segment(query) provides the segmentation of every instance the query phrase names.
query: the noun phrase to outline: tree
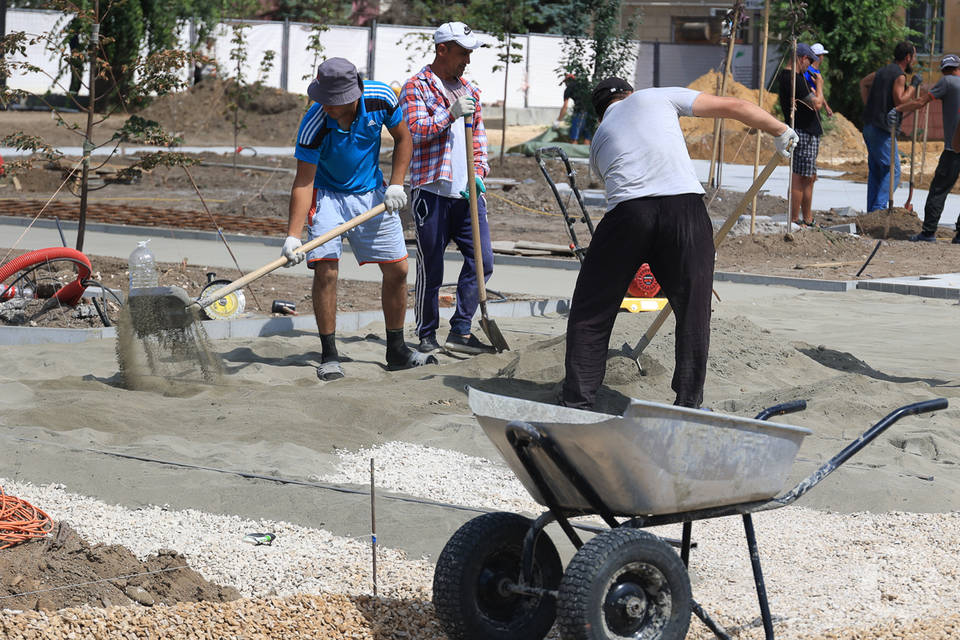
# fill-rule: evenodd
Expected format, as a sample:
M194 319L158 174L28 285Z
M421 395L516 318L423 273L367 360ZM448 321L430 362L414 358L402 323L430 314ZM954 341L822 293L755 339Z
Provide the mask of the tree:
M521 62L523 58L517 52L523 47L513 39L514 34L522 33L527 30L527 22L534 13L534 3L530 0L487 0L483 14L477 15L476 27L495 36L498 41L498 64L493 67L494 71L504 68L504 82L502 104L502 118L500 156L500 164L502 167L506 143L508 84L510 64Z
M27 45L41 44L56 56L73 58L73 63L89 62L90 70L86 84L88 98L85 104L74 94L67 94L74 106L86 115L86 127L68 123L46 95L32 96L48 106L58 124L76 133L83 141L82 159L70 169L66 181L74 180L79 168L79 223L76 249L82 250L83 246L92 152L100 148L109 149L104 164L109 161L121 143L130 142L166 146L174 144L178 140L162 131L158 123L131 115L121 128L107 140L97 143L94 138L94 128L106 120L117 106L101 116L96 113L97 86L105 77L111 81L117 104L121 107L140 101L150 95L162 95L183 87L182 71L191 59L191 55L184 51L165 49L135 55L121 68L115 68L105 57L105 52L125 35L117 36L101 27L107 24L120 29L127 25L124 21L102 22L119 3L93 1L91 9L73 7L76 11L74 20L89 26L85 60L82 52L73 49L60 31L31 36L21 32L14 32L0 38L0 79L19 72L46 73L26 58ZM159 165L186 166L195 162L181 154L157 152L141 157L122 172L122 179L134 180L140 172ZM38 153L43 158L59 161L62 155L38 138L28 137L19 131L3 137L0 144ZM12 102L27 97L27 92L2 86L0 90L0 107L5 107ZM29 167L31 158L11 164L14 172ZM59 86L59 77L50 77L54 88ZM116 82L117 76L129 78L129 82Z
M899 17L904 9L912 4L912 0L846 0L842 2L812 3L808 6L802 3L778 1L772 5L771 27L779 32L784 43L789 41L792 32L788 13L792 10L805 9L806 17L796 29L799 42L822 42L830 52L822 68L831 106L861 127L863 105L859 90L859 80L892 60L893 49L897 42L916 36L916 32L909 29Z
M575 78L571 85L576 109L586 114L585 128L591 131L598 121L590 99L591 88L597 82L605 78L616 76L630 79L637 54L637 44L631 41L637 26L631 22L622 27L620 17L621 0L570 0L565 8L561 24L564 34L562 64L557 70L559 74L568 73L574 74Z

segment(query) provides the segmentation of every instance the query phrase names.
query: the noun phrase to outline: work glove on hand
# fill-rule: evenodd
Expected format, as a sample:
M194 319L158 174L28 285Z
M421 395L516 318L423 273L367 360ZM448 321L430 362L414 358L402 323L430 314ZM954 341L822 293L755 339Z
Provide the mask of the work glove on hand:
M287 267L291 267L303 261L306 257L305 253L294 251L303 245L300 239L289 235L284 242L282 249L282 255L287 259L287 263L282 266Z
M912 87L917 88L922 84L922 78L920 74L915 74L912 78L910 83Z
M476 100L471 96L465 95L459 97L451 106L450 110L455 119L472 114L476 111Z
M795 131L792 128L788 127L785 131L775 138L776 151L785 158L790 158L793 150L799 141L799 137Z
M384 197L383 202L387 211L393 212L402 209L407 203L407 196L405 191L403 185L389 185L386 190Z
M564 125L564 121L562 120L555 120L553 124L553 129L559 131Z
M485 193L486 191L485 185L479 175L475 175L476 188L478 196ZM469 187L460 192L460 195L465 199L469 199Z
M886 122L888 127L891 131L895 130L899 123L900 115L896 108L893 108L887 113L886 118Z

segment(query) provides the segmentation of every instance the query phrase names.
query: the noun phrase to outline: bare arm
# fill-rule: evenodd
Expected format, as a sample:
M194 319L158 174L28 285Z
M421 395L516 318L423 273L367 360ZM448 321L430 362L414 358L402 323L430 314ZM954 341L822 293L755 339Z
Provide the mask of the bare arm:
M906 87L906 75L901 75L894 81L893 90L892 88L894 106L899 108L902 105L912 100L916 97L916 89L912 86ZM915 110L915 107L910 110Z
M896 110L904 114L910 113L916 111L935 99L930 93L925 94L925 95L901 104L896 107Z
M568 106L569 98L565 100L564 99L561 109L557 118L557 120L562 121L565 117Z
M714 117L735 119L753 128L760 129L772 135L780 135L788 128L786 124L778 120L769 113L755 104L733 97L723 97L702 93L693 101L693 115L700 117Z
M296 173L291 191L289 206L287 235L300 238L311 204L313 193L313 183L317 168L316 165L298 159Z
M401 120L395 127L387 129L394 141L394 149L392 159L392 166L390 182L391 185L403 185L407 169L410 164L412 156L412 137L405 121Z
M861 97L864 104L866 104L868 98L869 92L871 88L875 78L875 71L860 80L859 84Z
M956 152L960 152L960 136L960 126L958 126L955 131L951 144L951 148Z

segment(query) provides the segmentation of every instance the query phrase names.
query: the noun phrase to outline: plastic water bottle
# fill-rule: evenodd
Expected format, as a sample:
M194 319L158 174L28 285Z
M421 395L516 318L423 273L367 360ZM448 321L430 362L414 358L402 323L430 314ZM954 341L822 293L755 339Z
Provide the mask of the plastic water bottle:
M138 243L137 248L130 254L128 263L129 267L130 289L141 288L157 287L159 283L158 273L154 256L147 246L149 239Z

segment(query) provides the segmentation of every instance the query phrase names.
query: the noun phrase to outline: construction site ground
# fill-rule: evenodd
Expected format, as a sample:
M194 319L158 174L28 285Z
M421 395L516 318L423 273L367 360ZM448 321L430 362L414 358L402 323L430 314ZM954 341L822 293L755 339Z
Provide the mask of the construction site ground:
M176 603L200 600L221 603L241 597L229 585L229 578L208 582L195 571L161 572L185 561L173 551L138 560L122 548L86 542L65 524L50 540L21 546L15 553L0 554L0 597L50 586L46 581L49 575L65 576L58 584L90 583L58 592L48 592L7 605L0 601L0 616L0 635L12 638L62 638L74 630L97 628L119 629L140 628L161 637L181 621L170 621L182 617L217 626L218 633L229 635L246 627L254 637L294 637L305 627L323 637L403 638L441 638L422 584L412 593L391 592L388 598L375 599L364 595L331 595L274 599L269 593L243 603L178 608ZM847 440L861 424L847 425L849 431L831 429L852 414L859 420L858 410L883 415L898 393L912 398L947 393L948 363L936 363L934 376L919 363L936 361L935 352L920 344L916 353L883 347L895 342L897 310L903 316L908 305L888 305L870 292L858 301L858 317L841 318L843 301L837 297L818 302L810 291L785 302L773 293L759 294L755 303L740 288L726 311L721 302L716 331L718 354L711 370L711 380L720 380L716 398L749 398L749 405L803 395L832 394L811 412L810 420L828 431L822 451L819 443L812 458L822 457L823 452L836 448L836 441ZM154 228L158 236L175 238L183 230L217 231L275 238L277 256L286 230L287 206L295 161L290 157L272 157L253 153L257 146L289 146L304 106L302 99L271 92L260 97L261 106L246 111L239 143L249 148L241 154L235 169L231 155L201 154L202 164L188 168L156 168L131 185L111 182L116 170L130 162L130 157L116 157L100 168L94 183L98 190L91 193L87 221ZM272 420L280 421L289 405L270 415L262 404L275 400L264 389L276 383L285 402L304 401L316 404L344 419L346 405L351 411L362 412L373 422L375 414L395 412L394 418L351 436L345 446L354 448L406 437L400 427L412 429L417 420L429 426L431 420L457 420L470 414L460 394L464 382L506 376L504 385L524 376L519 382L546 394L562 366L562 358L554 363L555 344L518 323L509 335L517 354L514 361L507 362L507 353L465 361L442 362L445 371L452 371L450 389L438 385L429 387L411 372L400 380L407 386L401 388L370 363L380 358L379 350L354 364L362 373L342 386L347 392L337 392L335 385L317 387L313 376L293 377L291 365L282 375L290 376L281 384L259 371L300 357L293 346L283 357L253 354L257 347L253 342L240 344L227 355L236 358L235 376L250 375L250 380L239 383L241 391L227 399L245 403L244 407L225 407L223 413L250 430L240 447L256 447L261 438L273 438L264 427ZM844 216L834 211L817 211L814 218L821 227L790 232L759 222L753 234L748 223L740 223L718 250L716 270L823 280L856 280L960 272L960 246L951 244L952 230L940 228L937 243L910 243L907 238L921 229L917 212L896 208L891 215L884 211L860 216ZM499 241L525 241L565 246L569 241L556 201L534 159L509 154L502 160L492 156L487 202L492 240ZM25 424L45 424L57 398L83 397L76 414L99 419L104 406L111 406L109 420L121 425L100 444L105 448L122 439L126 417L112 413L113 403L123 403L130 394L116 387L101 354L91 345L90 354L99 368L95 375L78 371L80 357L61 362L52 350L29 351L41 367L68 369L63 380L25 369L22 377L36 394L12 390L27 406L16 416ZM66 179L77 158L66 158L57 166L40 163L18 176L16 183L9 176L0 180L0 216L13 216L25 221L39 215L45 220L76 221L79 202ZM185 145L233 145L233 132L223 111L223 88L209 83L188 95L158 101L146 113L183 136ZM926 504L917 511L955 512L956 505L949 503L951 468L937 466L937 481L947 478L946 491L927 491L925 483L933 483L932 470L914 464L943 464L941 450L954 451L956 437L947 433L947 419L943 419L934 436L919 435L917 439L930 438L931 454L922 442L916 445L919 455L912 455L909 442L894 443L898 462L909 468L909 472L892 467L884 471L887 482L909 488L912 499L942 499L935 504ZM825 638L883 637L948 638L959 623L947 610L930 613L866 617L859 627L884 624L867 631L835 630L794 635L790 637ZM864 180L866 163L862 140L849 121L838 120L833 138L825 142L822 165L844 170L851 180ZM265 307L276 298L295 302L299 313L310 314L310 277L304 268L293 274L277 271L257 281L247 299L256 296ZM55 127L49 114L33 112L0 112L0 129L44 136L51 145L79 145L76 134L63 127ZM338 288L338 310L342 312L379 309L379 284L372 281L342 280ZM96 316L80 318L36 300L29 309L29 326L74 328L101 326ZM161 284L179 285L195 296L206 283L209 265L161 262ZM94 278L104 286L126 292L128 275L124 257L90 254ZM285 441L279 433L268 444L278 450L290 448L288 462L304 451L329 434L312 432L316 422L296 414L296 437ZM753 136L733 125L726 134L725 161L747 164L754 162ZM691 156L709 159L713 122L684 122ZM739 193L724 190L707 194L708 210L717 226L733 211L741 197ZM881 340L856 342L856 326L870 313L881 319L889 332ZM22 237L0 238L0 263L34 248L29 231ZM787 204L783 194L766 194L758 198L757 216L783 218ZM836 325L821 335L812 335L795 319L813 308L812 317L835 315ZM67 433L75 446L88 446L84 429L77 430L66 411L49 425L50 431ZM862 502L857 490L833 487L844 511L869 510L872 503ZM205 390L194 397L176 399L175 403L203 410L209 420L220 420L210 407L221 400L205 401ZM422 443L457 448L452 434L422 427ZM623 394L638 393L636 383L627 384L620 379L632 378L633 367L611 369L609 385L622 384ZM533 138L543 127L511 127L506 134L506 147ZM928 142L924 176L916 178L928 184L942 143ZM584 190L603 187L584 164L578 164L577 184ZM750 624L754 612L727 623L740 623L743 638L759 638L760 631ZM210 465L250 451L233 452L225 448L197 461ZM652 378L639 384L659 385L651 391L669 395L669 375L660 380L656 367ZM18 452L12 473L16 475L29 457L42 455L24 445ZM70 472L78 485L99 458L91 457ZM757 305L764 306L769 326L754 326L744 315L756 312ZM166 409L152 394L141 394L149 409L160 420ZM186 408L163 427L172 431L192 416ZM385 404L375 412L369 397L375 382ZM480 455L494 455L490 447L472 441L466 448ZM622 332L630 337L642 333L644 319L628 319L632 332ZM856 234L828 230L822 227L854 223ZM549 327L537 327L537 331L561 333L563 323L551 318ZM492 143L499 144L498 122L488 122L488 134ZM101 139L106 139L118 124L111 118L100 131ZM671 350L653 352L672 371ZM240 273L217 267L216 278L235 279ZM190 507L189 491L182 485L179 494L169 502L183 501ZM403 215L407 240L414 239L408 210ZM897 511L878 497L875 511L883 513ZM802 512L812 531L817 525L817 512ZM323 456L333 457L341 444L322 445ZM450 516L439 525L445 535L457 525ZM115 575L159 573L119 582L114 579ZM153 504L163 504L162 491L143 498ZM880 240L880 247L862 274L856 275ZM167 470L158 476L173 483L179 482L174 471ZM363 334L349 337L355 349L363 348ZM883 482L860 481L865 494ZM728 399L724 408L744 412L744 407ZM68 607L79 607L60 619L53 612ZM123 487L131 480L118 471L116 485ZM595 223L602 219L603 209L589 209ZM154 602L146 602L148 595L168 606L150 609ZM552 166L554 179L564 180L559 165ZM830 510L830 502L826 500L808 506ZM522 350L526 348L546 362L541 365ZM70 279L69 268L51 277ZM702 628L694 634L697 639L709 637ZM578 212L574 200L565 201L572 212ZM773 147L764 146L760 154L767 158ZM862 467L875 470L885 465L879 462ZM66 240L72 246L75 232L67 231ZM287 343L270 343L279 350L286 350ZM220 240L210 240L211 247L221 250ZM706 88L715 79L708 74L703 81ZM232 250L243 253L243 243L236 243ZM792 375L786 361L800 368ZM305 478L313 470L297 467ZM573 262L575 258L552 255L551 259L565 259ZM313 520L309 522L321 529L326 523ZM355 594L366 593L366 586L352 590ZM389 156L381 164L389 174ZM185 443L197 434L182 434ZM272 625L293 623L287 630ZM69 115L69 120L80 123L80 116ZM795 316L790 318L786 308L794 309ZM856 574L857 566L843 567ZM920 478L923 491L914 488ZM897 562L898 566L909 566L909 561ZM448 294L441 304L451 304ZM917 326L903 318L903 325ZM804 470L813 463L803 460ZM105 581L115 585L111 589L104 586ZM243 416L246 406L252 416ZM935 623L933 632L926 623ZM344 482L361 483L354 478ZM910 601L909 593L900 597ZM284 502L275 498L271 504Z

